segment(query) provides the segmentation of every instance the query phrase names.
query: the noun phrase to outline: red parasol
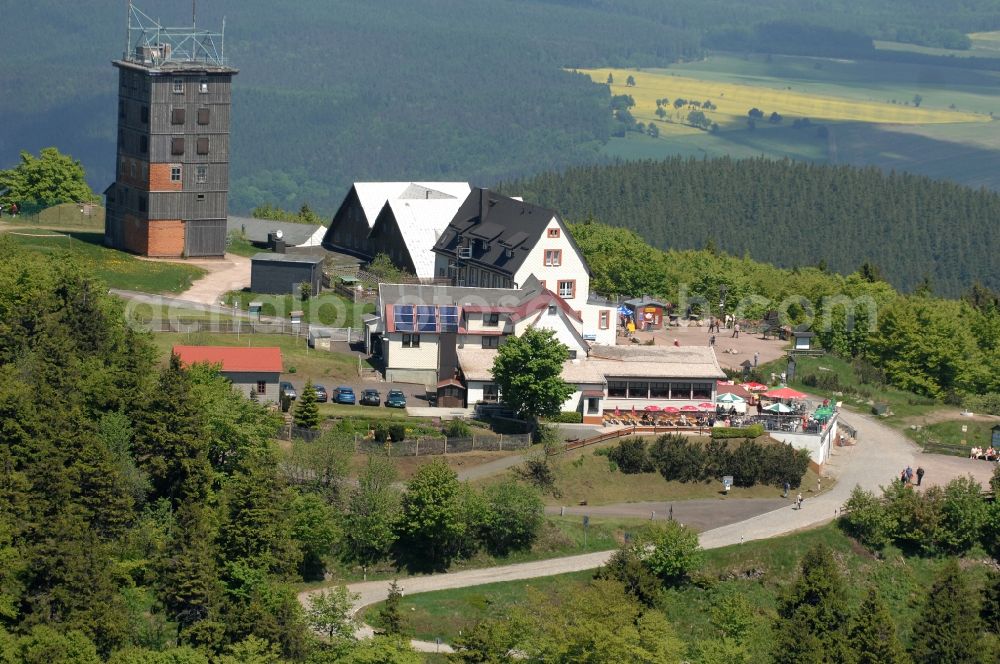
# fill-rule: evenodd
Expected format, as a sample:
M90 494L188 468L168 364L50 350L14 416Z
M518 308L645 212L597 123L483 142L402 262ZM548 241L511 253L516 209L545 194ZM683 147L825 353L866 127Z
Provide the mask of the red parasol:
M765 396L776 399L789 399L793 400L800 399L804 399L806 395L793 389L786 387L776 389L765 392Z
M706 402L704 402L697 405L700 410L710 411L716 408L714 404Z
M675 414L680 412L680 410L676 407L670 406L668 406L663 408L663 412L671 414Z
M643 409L646 411L653 412L660 411L660 407L656 405L648 405Z
M739 385L743 388L749 391L754 392L767 390L767 386L758 382L752 381Z
M688 404L682 407L679 409L683 412L696 412L700 409L697 406Z

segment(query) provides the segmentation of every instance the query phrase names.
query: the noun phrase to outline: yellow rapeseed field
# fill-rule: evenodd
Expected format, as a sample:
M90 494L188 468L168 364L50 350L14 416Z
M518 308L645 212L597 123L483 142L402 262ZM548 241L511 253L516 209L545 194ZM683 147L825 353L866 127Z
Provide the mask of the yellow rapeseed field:
M872 101L866 101L755 86L704 80L665 73L604 68L578 71L589 75L594 82L605 83L609 73L613 75L612 94L630 94L637 104L631 111L637 119L647 121L656 118L656 100L665 98L669 100L667 121L683 122L691 108L677 110L673 106L674 99L680 98L702 102L710 100L718 109L704 112L709 119L720 124L745 120L750 108L758 108L768 116L775 111L788 120L806 117L812 120L845 121L898 124L933 124L990 121L987 115L941 109L930 109ZM629 75L635 77L636 85L628 88L625 84ZM663 123L661 130L670 124Z

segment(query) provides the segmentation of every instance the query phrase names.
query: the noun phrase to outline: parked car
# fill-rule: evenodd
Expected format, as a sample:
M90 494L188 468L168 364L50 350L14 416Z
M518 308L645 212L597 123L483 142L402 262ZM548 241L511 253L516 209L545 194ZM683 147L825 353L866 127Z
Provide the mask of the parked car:
M316 396L316 402L327 402L328 396L325 386L321 385L314 385L314 389Z
M279 385L279 395L283 394L293 401L297 399L297 393L294 387L291 382L285 381L281 381Z
M406 399L404 393L399 390L390 390L387 394L385 402L385 406L391 408L406 408Z
M380 393L374 389L366 389L362 391L359 401L360 405L376 406L376 407L380 405L381 401Z
M333 400L335 403L353 405L356 403L356 399L354 391L352 387L344 386L338 386L334 392Z

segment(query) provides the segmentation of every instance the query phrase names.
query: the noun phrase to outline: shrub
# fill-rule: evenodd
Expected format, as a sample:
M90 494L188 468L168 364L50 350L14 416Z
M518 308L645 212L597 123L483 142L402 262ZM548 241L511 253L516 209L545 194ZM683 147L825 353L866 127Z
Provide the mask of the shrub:
M389 439L393 442L400 442L404 440L406 436L406 430L405 425L396 423L388 425L388 433Z
M962 553L971 548L979 539L988 518L988 508L982 496L982 487L974 478L968 476L954 478L945 486L942 507L942 521L940 529L940 545L942 549L954 553Z
M554 417L549 419L550 422L563 423L582 423L583 419L583 413L576 411L563 411Z
M444 430L445 435L450 438L466 438L471 436L471 428L465 421L456 419L448 422Z
M644 561L652 572L668 583L677 583L685 580L700 568L703 559L697 533L675 521L667 521L663 526L650 529L641 539L640 545L645 553Z
M389 426L384 422L376 422L373 427L374 437L375 441L379 443L385 443L389 437Z
M683 482L700 481L703 477L703 454L700 447L692 444L687 438L679 434L667 434L657 438L649 450L649 456L654 466L667 481L674 480Z
M892 525L891 519L881 501L873 493L856 486L845 505L846 514L840 522L841 527L850 535L869 548L876 550L882 549L889 542Z
M644 552L638 546L625 544L613 554L604 567L599 568L595 574L595 579L611 579L616 580L622 584L627 592L647 606L653 606L662 586L660 579L652 572L643 559Z
M764 433L764 428L762 424L757 423L746 427L714 427L711 432L712 439L751 438L761 437Z
M1000 415L1000 392L992 392L979 395L968 395L962 403L969 410L978 413L982 413L994 415Z
M557 496L558 492L555 487L555 475L546 455L544 454L527 458L523 465L514 471L519 477L541 489L542 491L549 492Z
M289 373L293 374L297 372L297 368L293 365L294 366L289 366L288 370L288 374Z
M646 442L637 436L623 440L608 452L609 459L625 474L633 474L653 471L647 450Z
M486 507L480 529L480 538L485 549L493 555L504 555L515 550L522 550L530 548L536 539L543 523L544 505L536 490L511 481L507 481L498 484L490 485L484 490Z

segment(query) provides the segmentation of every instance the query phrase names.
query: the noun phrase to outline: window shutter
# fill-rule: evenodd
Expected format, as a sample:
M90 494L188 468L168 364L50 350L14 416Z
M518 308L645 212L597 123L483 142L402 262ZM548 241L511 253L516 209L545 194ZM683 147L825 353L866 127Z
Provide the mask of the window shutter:
M173 108L171 116L171 123L175 125L183 125L185 122L185 108Z
M209 154L209 137L199 137L197 140L197 155L205 155Z
M183 155L185 151L184 144L184 137L175 137L171 139L171 155Z
M199 108L197 116L197 123L200 125L208 125L210 117L210 108Z

